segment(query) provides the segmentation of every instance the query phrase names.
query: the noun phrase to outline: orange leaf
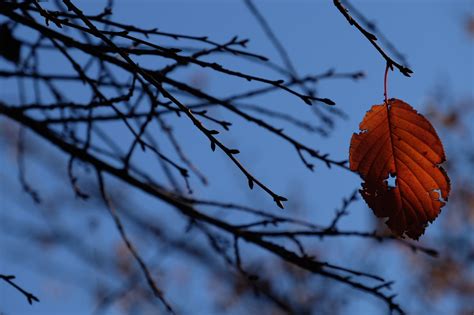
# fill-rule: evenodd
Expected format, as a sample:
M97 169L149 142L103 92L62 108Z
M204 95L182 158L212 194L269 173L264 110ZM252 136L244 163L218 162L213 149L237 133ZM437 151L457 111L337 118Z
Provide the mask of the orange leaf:
M446 160L442 144L434 129L427 119L412 108L409 104L397 99L390 99L387 105L374 105L366 114L360 125L361 132L352 136L350 148L350 169L359 173L364 182L360 191L363 197L377 217L388 217L387 224L392 231L400 237L404 234L413 239L417 239L423 234L428 222L433 222L448 199L450 184L446 171L438 165ZM394 187L390 186L388 182L389 176L396 177Z

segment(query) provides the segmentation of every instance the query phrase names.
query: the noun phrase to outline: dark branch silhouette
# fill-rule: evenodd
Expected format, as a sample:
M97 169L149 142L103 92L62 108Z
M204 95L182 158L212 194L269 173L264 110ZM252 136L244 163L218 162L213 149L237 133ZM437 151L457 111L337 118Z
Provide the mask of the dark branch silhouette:
M0 279L4 280L6 282L11 286L17 290L22 294L24 295L27 300L29 304L33 304L33 302L38 302L40 301L36 296L29 292L24 289L18 285L13 281L15 278L15 276L11 275L6 275L0 274Z

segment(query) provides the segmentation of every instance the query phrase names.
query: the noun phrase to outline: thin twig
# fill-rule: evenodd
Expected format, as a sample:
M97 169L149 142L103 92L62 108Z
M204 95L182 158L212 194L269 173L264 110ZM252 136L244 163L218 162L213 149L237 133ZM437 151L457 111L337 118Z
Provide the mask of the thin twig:
M129 239L126 233L123 225L111 201L106 192L105 188L105 184L100 170L96 169L100 193L105 204L109 212L113 219L117 229L119 232L121 237L128 249L139 265L146 279L148 284L156 298L160 300L168 311L172 314L176 314L172 307L166 300L162 291L159 289L154 280L149 269L144 261Z
M25 296L27 300L30 305L35 301L35 302L39 302L39 300L36 296L29 292L25 290L18 285L14 282L11 280L15 279L15 276L11 275L8 275L0 274L0 279L4 280L6 282L17 290Z
M386 61L388 66L392 69L394 65L402 74L408 77L414 72L411 69L393 60L377 43L377 37L373 34L365 29L352 17L347 9L343 6L339 0L333 0L333 2L336 7L347 20L349 24L355 26L369 41L376 49L382 56Z

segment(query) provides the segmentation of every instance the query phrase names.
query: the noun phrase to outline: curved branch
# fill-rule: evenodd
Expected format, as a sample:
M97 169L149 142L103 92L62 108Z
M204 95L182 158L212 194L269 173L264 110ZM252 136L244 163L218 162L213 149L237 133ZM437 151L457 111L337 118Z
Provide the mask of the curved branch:
M349 13L349 12L342 4L339 0L333 0L333 2L336 7L346 19L349 23L351 25L355 26L369 41L376 49L386 61L388 66L393 70L393 65L404 75L408 77L414 72L411 69L393 60L377 43L377 37L372 33L363 28Z

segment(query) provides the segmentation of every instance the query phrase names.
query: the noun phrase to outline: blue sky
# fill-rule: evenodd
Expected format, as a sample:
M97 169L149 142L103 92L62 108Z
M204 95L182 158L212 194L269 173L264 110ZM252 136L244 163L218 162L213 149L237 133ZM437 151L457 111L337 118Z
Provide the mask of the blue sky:
M348 116L347 120L337 120L335 129L328 139L288 127L288 133L337 159L347 159L350 138L367 110L373 105L383 102L383 76L386 62L362 35L351 27L330 1L268 1L255 2L289 53L300 75L323 73L331 68L341 72L365 71L366 78L356 82L349 80L326 80L317 85L319 96L331 98ZM429 96L440 84L457 97L473 96L474 68L474 52L473 43L464 30L466 17L473 12L473 1L438 1L419 0L415 1L352 1L363 14L371 19L384 34L405 56L414 73L410 79L395 71L389 74L389 97L399 98L409 103L422 113ZM344 170L329 170L321 163L315 160L316 172L310 173L300 161L295 151L288 145L220 109L214 113L234 122L233 132L220 136L225 143L234 144L241 152L240 159L259 178L277 192L286 195L298 194L298 200L289 200L288 210L295 201L311 209L311 221L327 223L341 199L360 185L359 177ZM126 23L178 33L209 36L212 40L223 42L235 36L250 39L249 50L266 56L273 61L282 64L280 58L252 15L241 1L226 0L216 1L183 0L179 1L140 1L124 0L115 2L114 19ZM177 134L196 163L212 180L210 186L203 187L195 177L191 180L196 196L262 204L275 211L279 211L260 189L248 190L247 181L221 153L208 150L208 141L194 131L189 122L170 118L178 127ZM12 293L11 289L0 284L0 304L6 314L61 314L73 305L78 314L89 313L91 305L86 295L72 286L58 300L53 294L42 291L45 279L37 273L33 275L22 266L12 266L12 261L0 256L0 271L21 275L21 282L35 292L41 292L42 301L32 308L21 298ZM205 91L223 96L230 95L259 85L234 78L229 79L198 67L176 73L176 78L189 82L196 76L206 80ZM287 111L308 120L315 119L307 105L293 96L279 92L255 100L261 104ZM278 75L252 63L229 57L217 57L218 61L230 68L279 80ZM371 212L361 200L351 208L351 215L344 226L362 230L371 224ZM20 184L16 189L17 194L7 195L7 188L0 183L1 212L15 208L17 198L22 198ZM0 161L4 167L1 174L12 178L16 177L15 160L4 155ZM368 297L369 301L354 305L354 309L366 313L384 306ZM12 97L16 88L16 83L1 80L0 97ZM98 13L97 1L74 1L87 13ZM387 269L380 272L396 280L400 271L400 265L387 263ZM60 72L65 62L54 59L47 63L48 72ZM113 226L105 224L101 233L105 235L112 233ZM32 182L40 179L43 173L39 171L33 175ZM403 304L410 295L401 293L399 301ZM144 157L142 164L145 169L153 168ZM78 98L82 95L78 89L69 93ZM334 253L330 253L335 262L344 262ZM443 220L442 214L432 226ZM197 302L200 297L193 296L192 301ZM1 60L0 67L7 66ZM64 256L65 261L72 259Z

